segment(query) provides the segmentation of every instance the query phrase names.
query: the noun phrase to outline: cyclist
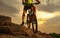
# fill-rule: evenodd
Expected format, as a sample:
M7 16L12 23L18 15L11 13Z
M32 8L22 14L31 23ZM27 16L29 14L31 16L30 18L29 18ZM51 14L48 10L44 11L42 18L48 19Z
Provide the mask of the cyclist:
M28 9L32 9L34 13L35 17L36 15L36 8L33 4L32 6L33 0L22 0L22 3L24 6L22 17L22 21L21 25L23 26L24 24L25 12L26 14ZM36 0L37 4L39 4L41 2L38 0Z

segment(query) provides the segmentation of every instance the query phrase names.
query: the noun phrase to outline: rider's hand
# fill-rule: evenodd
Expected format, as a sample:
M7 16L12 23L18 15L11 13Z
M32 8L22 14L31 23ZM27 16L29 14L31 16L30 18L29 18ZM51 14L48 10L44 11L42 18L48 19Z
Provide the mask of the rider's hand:
M36 6L38 4L40 4L39 0L36 4L35 2Z
M40 1L37 1L37 4L40 4Z
M40 1L38 1L38 4L40 4Z

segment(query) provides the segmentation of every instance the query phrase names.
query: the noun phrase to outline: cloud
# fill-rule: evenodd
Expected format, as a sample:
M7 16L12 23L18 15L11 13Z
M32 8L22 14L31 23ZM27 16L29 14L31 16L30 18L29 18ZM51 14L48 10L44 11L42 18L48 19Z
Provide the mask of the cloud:
M52 18L47 21L48 22L44 24L55 24L59 23L60 25L60 16L55 16L57 17Z
M12 18L12 22L16 23L20 23L21 21L21 16L22 16L20 12L22 11L23 5L21 4L21 0L0 0L0 15L10 16Z
M18 0L2 0L3 3L9 6L11 6L17 9L19 9L19 8L21 5L21 0L20 1Z
M60 5L52 6L54 5L47 6L49 5L39 5L41 6L37 6L37 10L42 11L51 12L60 11Z
M44 4L40 4L37 6L37 10L42 11L51 12L60 11L60 4L59 2L58 4L59 0L57 0L57 3L55 0L53 4L48 5L46 4L45 6L46 1ZM43 1L40 2L43 3Z
M22 9L21 6L22 8L22 4L20 7L19 3L20 4L22 3L15 0L0 0L0 14L2 14L6 15L4 14L8 15L12 16L10 15L14 16L14 14L18 14L21 10Z
M48 22L47 20L45 24L44 22L44 25L42 29L45 29L43 30L49 33L51 32L60 33L60 16L57 16L53 18L48 20Z
M13 22L17 22L17 23L20 23L21 22L21 17L22 15L19 12L21 12L23 8L23 5L21 4L21 0L0 0L0 14L6 15L5 14L10 16L12 16L13 19ZM46 32L60 32L59 29L60 28L60 16L55 17L47 21L44 25L43 27L41 27L41 29ZM52 6L52 5L51 6L41 5L41 4L37 5L37 10L39 10L39 11L47 11L48 12L60 11L60 6ZM16 13L17 15L15 15ZM20 15L19 14L20 14ZM21 16L20 15L21 15Z

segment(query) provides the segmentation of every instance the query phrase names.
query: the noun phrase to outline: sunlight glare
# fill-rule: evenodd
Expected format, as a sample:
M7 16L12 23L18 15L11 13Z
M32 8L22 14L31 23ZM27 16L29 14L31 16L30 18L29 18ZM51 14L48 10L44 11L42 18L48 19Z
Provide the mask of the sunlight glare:
M45 18L49 19L55 16L55 14L53 13L49 13L41 11L37 11L37 18Z
M36 13L38 21L38 25L40 25L40 26L46 22L47 20L52 18L56 16L56 14L54 13L50 13L41 11L37 11L37 15Z

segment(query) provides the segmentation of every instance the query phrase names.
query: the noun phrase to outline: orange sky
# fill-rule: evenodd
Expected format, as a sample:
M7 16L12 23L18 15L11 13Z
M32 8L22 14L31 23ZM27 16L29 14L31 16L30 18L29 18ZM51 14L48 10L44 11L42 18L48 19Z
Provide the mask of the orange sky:
M60 33L60 4L58 2L60 1L58 0L54 2L57 2L53 5L51 5L49 6L44 4L45 5L40 4L36 6L37 10L36 14L38 19L38 23L39 31L45 32L48 33L52 32L59 33ZM12 22L17 23L15 24L20 24L22 19L21 18L22 14L23 6L21 2L21 0L0 0L0 15L4 15L9 16L12 18ZM43 1L41 1L42 3L43 3ZM58 3L58 7L57 5ZM44 3L45 3L46 2L44 2ZM55 6L55 4L56 4L56 5Z
M50 13L41 11L37 11L36 17L37 15L38 23L39 31L45 32L48 33L52 32L59 33L60 33L59 29L60 27L60 19L59 21L60 17L60 13L58 12ZM12 19L13 17L13 22L19 24L20 24L22 19L21 20L22 13L18 13L20 14L15 14L15 20L13 16ZM26 18L25 17L25 19L26 19Z

